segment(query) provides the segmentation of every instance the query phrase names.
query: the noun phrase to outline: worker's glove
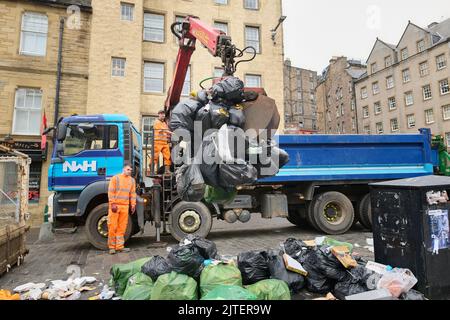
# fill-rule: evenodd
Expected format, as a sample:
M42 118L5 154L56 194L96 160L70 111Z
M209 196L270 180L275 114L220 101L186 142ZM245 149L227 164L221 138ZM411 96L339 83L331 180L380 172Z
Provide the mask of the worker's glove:
M132 204L131 209L131 214L134 214L136 210L136 206L133 206Z
M111 210L113 213L117 213L118 211L118 206L116 204L112 204L111 206Z

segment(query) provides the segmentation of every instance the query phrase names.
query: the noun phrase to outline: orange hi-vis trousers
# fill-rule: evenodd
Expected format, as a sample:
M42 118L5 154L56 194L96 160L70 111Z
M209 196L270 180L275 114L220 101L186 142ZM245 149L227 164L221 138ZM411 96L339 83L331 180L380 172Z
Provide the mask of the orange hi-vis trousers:
M109 207L108 220L108 245L109 249L120 250L124 249L125 239L125 233L127 228L128 222L129 210L129 206L121 205L117 205L118 209L116 213L112 212L111 207L111 203Z
M170 148L168 143L161 143L156 142L154 146L154 163L158 165L160 153L162 152L165 166L170 166L171 164L171 153Z

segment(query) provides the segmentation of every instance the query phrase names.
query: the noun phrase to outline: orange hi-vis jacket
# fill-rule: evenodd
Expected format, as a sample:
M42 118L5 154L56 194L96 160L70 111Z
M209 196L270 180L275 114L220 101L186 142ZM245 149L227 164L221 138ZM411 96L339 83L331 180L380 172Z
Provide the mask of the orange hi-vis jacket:
M166 122L161 121L157 119L154 124L154 134L155 134L154 138L155 144L168 144L170 139L170 135L169 128Z
M127 176L123 174L115 175L111 180L109 184L108 193L109 203L123 206L136 205L136 184L134 178Z

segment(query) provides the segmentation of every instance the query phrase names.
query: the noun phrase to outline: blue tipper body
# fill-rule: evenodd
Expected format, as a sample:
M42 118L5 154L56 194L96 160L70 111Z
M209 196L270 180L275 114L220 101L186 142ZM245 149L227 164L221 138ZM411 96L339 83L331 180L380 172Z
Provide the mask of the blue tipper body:
M288 152L290 159L289 163L281 169L276 176L259 180L258 183L265 184L314 181L390 180L429 175L433 175L435 166L438 166L438 151L431 146L431 131L427 129L421 129L419 134L366 135L284 135L276 136L279 147Z

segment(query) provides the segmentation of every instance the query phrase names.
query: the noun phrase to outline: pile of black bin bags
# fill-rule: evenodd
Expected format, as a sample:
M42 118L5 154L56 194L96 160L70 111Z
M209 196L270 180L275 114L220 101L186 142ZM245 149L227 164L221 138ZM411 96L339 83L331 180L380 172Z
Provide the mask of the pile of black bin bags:
M182 101L172 110L169 126L173 134L172 141L177 149L176 156L180 154L181 140L186 148L182 152L181 160L176 161L180 166L176 169L177 190L183 201L196 202L203 199L207 185L226 193L233 193L237 186L251 184L260 178L276 175L280 168L289 162L289 156L285 151L278 148L270 137L266 140L252 138L244 133L245 118L244 105L247 96L254 100L257 96L244 94L244 84L238 77L228 77L216 84L208 90L203 90L198 93L197 97ZM189 142L184 140L186 136L190 138Z

